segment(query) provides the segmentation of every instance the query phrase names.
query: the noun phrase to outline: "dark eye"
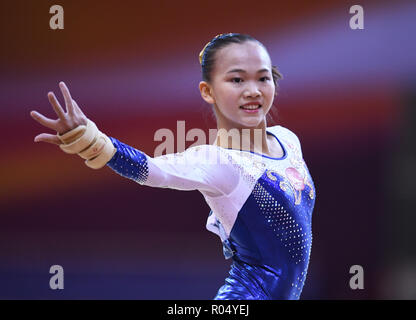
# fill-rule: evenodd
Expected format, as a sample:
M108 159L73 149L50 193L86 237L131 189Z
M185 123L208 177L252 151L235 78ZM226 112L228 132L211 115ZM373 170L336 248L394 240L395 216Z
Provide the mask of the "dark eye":
M240 78L235 77L237 78L232 78L231 81L236 83L240 83L242 81L233 81L236 80L243 80Z
M271 80L270 79L269 77L262 77L260 80L264 82L266 80ZM261 80L264 79L265 79L265 80Z

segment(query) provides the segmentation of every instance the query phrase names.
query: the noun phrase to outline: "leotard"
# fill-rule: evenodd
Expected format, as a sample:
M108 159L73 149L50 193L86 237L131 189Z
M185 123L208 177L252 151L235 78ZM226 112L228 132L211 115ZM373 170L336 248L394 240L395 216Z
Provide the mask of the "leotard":
M213 298L217 300L246 300L299 299L305 282L309 263L312 243L312 214L316 197L314 184L302 155L301 146L298 138L291 130L279 125L267 128L266 132L275 137L285 154L281 157L275 158L248 151L222 148L214 145L206 145L192 146L183 152L151 157L143 152L110 137L117 151L107 165L119 174L142 185L183 190L199 190L210 208L206 228L220 237L225 258L232 259L231 269L224 283Z

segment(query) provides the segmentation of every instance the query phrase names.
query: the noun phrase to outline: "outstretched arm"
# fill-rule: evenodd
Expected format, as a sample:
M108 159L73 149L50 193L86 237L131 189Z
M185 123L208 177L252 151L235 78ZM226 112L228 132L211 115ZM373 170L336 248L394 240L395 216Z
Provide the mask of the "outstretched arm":
M57 120L49 119L35 111L31 111L31 116L44 126L57 131L56 135L43 133L35 137L35 142L42 141L59 145L62 150L68 153L76 153L86 160L85 164L92 168L99 169L106 165L122 176L133 180L141 184L156 187L169 188L181 190L199 190L210 197L230 194L237 185L239 178L234 171L230 169L230 164L217 147L207 145L190 148L183 152L156 157L150 157L145 153L100 132L93 122L87 118L71 96L65 84L61 82L60 87L65 99L67 112L65 113L53 93L48 93L48 98L58 116Z
M156 157L151 157L143 152L123 143L112 137L110 138L117 150L115 154L107 164L111 168L119 174L127 178L134 180L140 184L155 187L168 188L180 190L198 190L211 197L225 195L231 193L238 184L239 177L237 172L231 168L229 160L225 156L220 149L214 146L206 145L197 146L189 148L183 152L164 155Z

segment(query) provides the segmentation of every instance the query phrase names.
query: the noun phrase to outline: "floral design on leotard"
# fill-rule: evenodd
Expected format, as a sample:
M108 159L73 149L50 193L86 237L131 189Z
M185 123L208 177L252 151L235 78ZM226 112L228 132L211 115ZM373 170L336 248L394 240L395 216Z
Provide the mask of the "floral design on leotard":
M290 162L292 166L287 167L284 171L284 175L283 175L276 171L272 170L267 170L266 173L268 178L273 181L276 181L277 179L276 175L280 177L281 179L279 186L285 192L289 189L293 192L295 199L295 205L299 205L301 202L302 196L301 198L302 192L306 186L309 186L309 194L310 199L314 199L314 189L311 182L308 177L308 173L306 165L304 161L301 156L300 151L296 146L289 142L285 141L287 146L292 150L295 156L290 158Z

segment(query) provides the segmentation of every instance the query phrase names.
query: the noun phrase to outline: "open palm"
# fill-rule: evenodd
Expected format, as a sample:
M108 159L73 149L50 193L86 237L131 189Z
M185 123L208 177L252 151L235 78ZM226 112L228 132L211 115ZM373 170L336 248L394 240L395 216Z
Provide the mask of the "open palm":
M73 100L67 87L64 82L60 82L59 85L65 101L66 113L63 109L53 92L48 92L48 98L54 110L58 116L58 119L50 119L36 111L31 111L30 114L34 120L35 120L45 127L49 128L60 134L63 134L75 128L80 125L87 125L87 118L77 104L75 100ZM41 141L58 145L62 143L56 134L42 133L35 137L34 141L37 142Z

